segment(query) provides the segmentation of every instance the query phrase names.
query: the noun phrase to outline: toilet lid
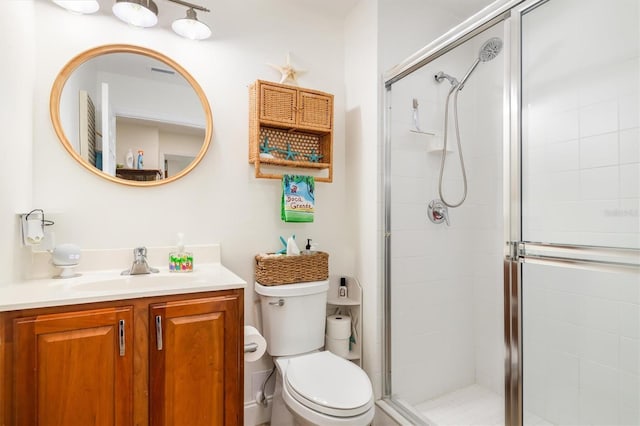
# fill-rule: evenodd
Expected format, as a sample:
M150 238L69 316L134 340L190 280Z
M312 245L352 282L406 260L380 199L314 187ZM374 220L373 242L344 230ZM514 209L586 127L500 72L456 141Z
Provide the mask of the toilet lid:
M292 396L302 404L317 411L330 415L344 417L357 415L366 411L372 406L373 396L371 383L365 372L358 366L328 351L323 351L290 359L285 373L286 377L285 382Z

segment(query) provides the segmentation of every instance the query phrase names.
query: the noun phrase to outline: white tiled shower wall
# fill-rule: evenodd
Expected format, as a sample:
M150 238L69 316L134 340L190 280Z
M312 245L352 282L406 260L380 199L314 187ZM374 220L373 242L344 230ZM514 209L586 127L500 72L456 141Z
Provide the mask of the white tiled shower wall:
M534 265L525 265L523 273L523 357L524 409L556 425L640 425L640 284L637 274L608 273Z
M611 4L607 2L570 0L549 2L524 17L523 22L523 172L525 176L523 187L524 240L620 247L640 247L640 38L638 34L639 6L637 1L617 0ZM565 16L562 22L552 16Z
M640 9L638 1L618 0L611 2L565 0L548 2L523 18L523 122L523 232L524 240L619 247L640 248L640 76L638 24ZM523 328L524 408L552 423L564 425L640 425L640 276L636 273L608 273L525 264L523 275Z
M414 126L412 118L412 98L418 99L421 130L435 132L441 141L446 95L450 87L448 82L436 83L433 77L439 70L461 78L477 56L479 46L491 36L502 36L502 26L488 31L392 86L391 134L392 300L392 388L395 396L413 405L473 383L479 383L498 393L502 392L503 365L502 339L502 99L504 75L501 59L479 66L459 96L459 121L468 182L468 198L461 207L449 210L451 226L433 224L427 218L427 203L438 196L437 182L441 155L437 152L428 152L431 137L410 132ZM451 201L460 199L462 183L457 156L452 115L450 115L449 139L453 153L448 154L444 183L444 196Z

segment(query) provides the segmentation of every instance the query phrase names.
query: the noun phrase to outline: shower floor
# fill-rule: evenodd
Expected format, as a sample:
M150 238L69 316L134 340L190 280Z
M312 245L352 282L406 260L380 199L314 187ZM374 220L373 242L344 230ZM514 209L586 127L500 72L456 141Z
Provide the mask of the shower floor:
M444 426L504 426L504 402L503 397L479 385L471 385L417 405L414 408L433 425ZM534 415L525 414L524 424L528 426L551 426L551 424Z

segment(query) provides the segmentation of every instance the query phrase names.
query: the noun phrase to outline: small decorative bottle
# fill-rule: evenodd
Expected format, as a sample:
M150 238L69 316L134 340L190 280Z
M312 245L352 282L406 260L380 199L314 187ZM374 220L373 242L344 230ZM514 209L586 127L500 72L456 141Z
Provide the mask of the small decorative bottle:
M346 283L346 278L341 276L340 281L340 285L338 291L338 297L341 298L347 298L348 296L348 289Z
M137 151L137 155L136 168L139 169L143 169L143 157L144 153L143 150L139 150Z
M126 162L125 160L126 166L127 168L131 169L133 168L134 160L133 154L131 149L129 149L126 155Z
M178 233L177 238L177 251L169 253L169 272L193 272L193 253L185 251L183 242L184 234L182 233Z

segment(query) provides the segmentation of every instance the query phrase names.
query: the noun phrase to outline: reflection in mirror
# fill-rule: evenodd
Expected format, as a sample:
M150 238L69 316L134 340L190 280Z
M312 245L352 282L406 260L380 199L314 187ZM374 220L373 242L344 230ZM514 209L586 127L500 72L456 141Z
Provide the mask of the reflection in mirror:
M201 159L208 147L212 129L210 108L202 90L192 77L176 63L159 53L135 46L111 45L90 50L73 59L61 72L54 84L51 99L51 114L56 132L66 149L86 168L110 180L137 186L145 186L164 183L177 179L190 171Z

